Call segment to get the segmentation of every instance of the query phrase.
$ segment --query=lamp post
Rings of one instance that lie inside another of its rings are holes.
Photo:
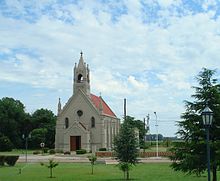
[[[157,118],[157,114],[158,113],[154,112],[156,120],[156,126],[155,124],[156,130],[156,156],[158,159],[158,127]]]
[[[201,116],[202,114],[203,124],[206,130],[206,137],[207,153],[207,165],[208,177],[208,181],[210,181],[210,152],[209,137],[209,129],[212,124],[213,116],[213,112],[207,105],[203,111],[202,110]]]
[[[27,164],[27,156],[28,142],[28,138],[31,138],[31,134],[28,134],[26,137],[25,134],[23,134],[22,137],[25,141],[25,160]]]

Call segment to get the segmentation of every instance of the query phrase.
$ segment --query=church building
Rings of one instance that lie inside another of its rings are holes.
[[[101,148],[105,148],[108,150],[112,150],[114,136],[119,132],[120,121],[114,113],[101,96],[97,96],[90,93],[90,73],[88,64],[84,63],[83,54],[81,51],[81,55],[77,66],[75,62],[74,72],[73,70],[74,75],[73,86],[73,94],[62,108],[60,98],[58,104],[58,112],[56,125],[55,148],[56,150],[71,151],[82,149],[89,151],[95,151]]]

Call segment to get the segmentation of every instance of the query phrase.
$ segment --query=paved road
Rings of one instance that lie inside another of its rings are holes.
[[[27,155],[27,162],[29,163],[33,163],[48,162],[49,159],[53,159],[58,162],[69,163],[89,163],[89,161],[87,157],[85,156],[67,155]],[[151,157],[147,158],[138,158],[139,162],[144,163],[168,163],[172,162],[167,158],[161,157]],[[117,160],[116,160],[112,158],[109,157],[105,158],[98,158],[97,161],[98,163],[109,164],[116,164],[118,163]],[[18,162],[22,163],[26,162],[26,156],[24,155],[20,155],[18,161]]]

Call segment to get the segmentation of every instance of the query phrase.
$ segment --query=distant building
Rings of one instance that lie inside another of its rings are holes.
[[[156,141],[157,139],[157,134],[149,134],[145,136],[145,140],[148,141]],[[163,140],[163,135],[162,134],[158,134],[158,140],[161,141]]]
[[[97,96],[90,93],[90,73],[88,65],[84,64],[83,55],[81,51],[81,54],[78,65],[75,63],[74,72],[73,94],[63,108],[61,105],[60,98],[58,104],[58,112],[56,126],[55,149],[59,150],[68,151],[73,151],[81,149],[85,149],[88,151],[95,151],[100,148],[106,148],[110,150],[112,149],[113,139],[115,135],[119,132],[120,122],[114,113],[101,96]]]

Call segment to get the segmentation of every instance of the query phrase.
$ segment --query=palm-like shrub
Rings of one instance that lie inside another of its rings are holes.
[[[48,169],[49,167],[50,173],[50,178],[53,178],[53,167],[54,169],[57,165],[58,167],[58,162],[56,162],[52,159],[49,159],[49,163],[48,164],[42,163],[41,162],[42,167],[44,164]]]
[[[94,155],[90,155],[89,157],[88,155],[88,158],[91,164],[92,168],[92,175],[93,173],[93,168],[95,163],[97,159],[98,158]]]

